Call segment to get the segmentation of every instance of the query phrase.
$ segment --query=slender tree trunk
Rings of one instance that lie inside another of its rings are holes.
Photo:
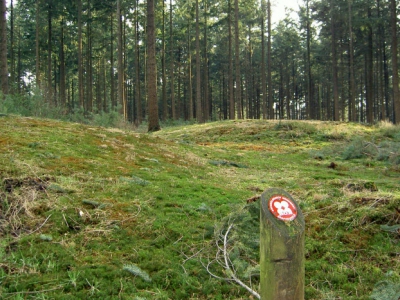
[[[168,119],[168,110],[167,93],[166,86],[167,88],[166,75],[166,53],[165,32],[165,1],[163,0],[162,3],[162,54],[162,105],[162,118],[164,121]]]
[[[203,82],[204,98],[204,105],[203,110],[204,116],[204,120],[209,120],[210,112],[209,87],[209,82],[208,71],[209,73],[208,64],[208,48],[207,33],[208,25],[207,14],[208,16],[207,7],[207,1],[209,0],[204,0],[204,64],[203,68],[204,78]]]
[[[228,79],[229,101],[229,119],[235,119],[235,103],[234,99],[233,78],[233,71],[232,50],[232,39],[231,18],[231,0],[228,0],[228,48],[229,46],[228,53],[229,68],[228,71]]]
[[[127,116],[126,106],[126,103],[124,95],[124,75],[123,52],[123,31],[122,24],[121,1],[123,0],[117,0],[117,23],[118,25],[117,30],[118,52],[118,84],[117,82],[118,90],[118,102],[121,107],[120,106],[121,110],[120,112],[124,117],[125,120]]]
[[[188,103],[189,101],[188,110],[189,110],[188,115],[188,119],[191,120],[194,118],[193,109],[194,111],[193,96],[192,75],[192,63],[191,44],[191,33],[190,35],[191,28],[190,23],[191,25],[191,20],[188,20],[188,67]]]
[[[147,66],[147,84],[148,106],[148,131],[152,132],[160,130],[158,111],[157,92],[157,79],[156,58],[156,54],[155,43],[156,39],[155,30],[155,19],[154,4],[154,0],[147,0]]]
[[[373,41],[373,34],[372,27],[373,26],[369,25],[367,31],[367,38],[366,61],[366,113],[367,123],[372,124],[374,120],[373,113],[373,105],[374,101],[373,92]],[[371,8],[368,8],[368,19],[372,18]]]
[[[8,74],[7,51],[7,41],[6,18],[6,0],[0,0],[0,56],[0,72],[1,90],[4,95],[8,94],[9,92],[8,79]]]
[[[235,60],[236,88],[235,94],[238,119],[243,119],[242,102],[241,81],[240,59],[239,46],[239,10],[238,1],[240,0],[235,0],[235,54]]]
[[[173,5],[172,0],[170,0],[170,13],[169,17],[170,41],[170,83],[171,111],[171,116],[173,120],[177,119],[176,109],[175,98],[175,92],[174,71],[174,45],[173,26],[173,22],[172,24],[173,16]]]
[[[80,107],[84,109],[85,107],[84,94],[83,73],[83,61],[82,30],[82,0],[77,0],[78,18],[78,87],[79,101]]]
[[[36,21],[35,28],[35,51],[36,65],[35,69],[36,75],[36,87],[40,89],[41,88],[41,84],[40,63],[40,38],[39,34],[40,26],[40,8],[41,2],[40,0],[36,0],[36,8],[35,17]]]
[[[268,105],[267,90],[266,73],[265,64],[266,66],[265,51],[265,32],[266,10],[266,5],[265,0],[262,0],[261,5],[261,59],[261,83],[263,110],[263,119],[267,119],[268,113]]]
[[[396,0],[391,0],[391,23],[392,35],[391,33],[392,39],[392,62],[393,76],[392,80],[393,84],[393,95],[394,117],[394,124],[400,124],[400,95],[399,90],[398,67],[398,56],[397,47],[398,49],[397,40],[397,17]]]
[[[333,120],[338,122],[340,118],[339,113],[339,102],[338,81],[338,74],[337,61],[336,40],[336,34],[335,25],[334,14],[333,9],[334,11],[333,1],[331,1],[331,6],[330,10],[331,16],[331,25],[330,23],[331,29],[331,41],[332,63],[332,73],[333,79],[332,77],[333,87]]]
[[[48,7],[48,39],[47,43],[48,49],[48,55],[47,62],[48,66],[47,73],[47,85],[48,101],[51,101],[52,97],[52,43],[53,45],[52,38],[52,6],[49,2]]]
[[[377,80],[378,82],[378,99],[380,108],[379,115],[379,120],[386,120],[386,110],[384,92],[384,72],[383,68],[384,62],[384,56],[385,38],[385,34],[383,26],[380,22],[378,28],[378,49],[377,53],[378,59],[377,58],[378,72]],[[377,0],[378,19],[382,19],[381,8],[381,1]]]
[[[87,22],[86,31],[87,29],[87,36],[86,59],[86,105],[87,105],[86,109],[88,112],[92,112],[93,108],[93,75],[92,46],[92,26],[91,22],[92,18],[91,5],[91,0],[89,0],[87,4],[88,6],[88,16],[89,22]]]
[[[111,109],[114,110],[117,106],[117,102],[115,92],[115,83],[114,62],[114,19],[114,15],[111,11],[110,16],[110,89]]]
[[[267,72],[268,92],[268,105],[269,117],[270,119],[274,119],[273,95],[272,84],[272,57],[271,36],[271,4],[270,0],[268,0],[267,5],[267,12],[268,24],[267,28],[268,34],[267,48],[268,52],[267,57]]]
[[[354,65],[354,58],[353,39],[352,16],[352,0],[348,0],[349,32],[349,75],[350,73],[349,83],[350,87],[349,88],[349,120],[353,122],[357,121],[356,120],[356,111],[355,98],[356,90],[355,86]]]
[[[178,51],[178,66],[177,71],[178,76],[177,91],[177,98],[176,100],[178,104],[178,108],[176,109],[175,107],[176,112],[175,117],[175,119],[177,119],[182,117],[184,120],[184,107],[185,103],[182,103],[182,105],[180,105],[182,97],[181,96],[181,82],[182,76],[180,75],[184,72],[182,70],[181,55],[181,46],[179,46]]]
[[[314,111],[313,112],[311,107],[313,102],[312,91],[312,85],[311,64],[311,33],[309,11],[309,1],[307,0],[306,5],[307,22],[306,26],[307,42],[307,95],[306,108],[307,118],[312,119],[316,118],[314,116],[315,112]]]
[[[12,84],[15,80],[15,50],[14,52],[15,46],[15,39],[14,35],[15,29],[14,20],[15,22],[14,9],[13,0],[11,0],[10,3],[9,14],[10,12],[10,50],[9,48],[10,56],[10,81]],[[13,89],[15,87],[11,86],[11,93],[14,93]]]
[[[142,123],[142,113],[143,115],[142,108],[141,94],[140,92],[141,88],[140,87],[140,51],[139,44],[140,42],[139,37],[140,39],[139,32],[139,17],[138,13],[139,9],[138,0],[136,0],[135,15],[135,52],[136,56],[135,65],[135,94],[136,104],[137,116],[136,116],[138,125]]]
[[[65,62],[64,41],[64,20],[62,17],[60,27],[61,27],[60,46],[60,96],[60,100],[62,107],[65,107],[66,103],[66,81],[65,66]]]
[[[202,104],[201,93],[201,70],[200,49],[200,40],[199,19],[199,5],[198,0],[196,0],[196,118],[198,123],[204,123]]]

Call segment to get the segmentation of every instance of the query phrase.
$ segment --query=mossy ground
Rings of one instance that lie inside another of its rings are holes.
[[[292,121],[229,121],[195,125],[168,127],[157,133],[149,134],[40,119],[3,116],[0,120],[0,175],[3,186],[0,192],[0,296],[6,299],[249,299],[247,292],[239,286],[210,277],[203,265],[215,255],[215,233],[225,220],[243,210],[256,211],[253,215],[257,218],[257,203],[246,204],[247,199],[270,187],[283,188],[299,202],[306,218],[306,299],[368,299],[376,283],[387,278],[386,274],[391,274],[391,280],[399,280],[399,233],[382,230],[381,225],[398,226],[400,218],[400,140],[399,127],[386,125],[372,126],[344,123]],[[252,244],[253,254],[246,247],[238,248],[236,256],[256,266],[257,242],[245,233],[250,230],[256,236],[258,232],[257,222],[250,222],[242,232],[245,243]],[[353,149],[371,145],[380,153],[364,150],[357,157],[347,156]],[[124,266],[136,265],[145,275],[129,273]],[[258,284],[256,275],[250,284],[257,290]],[[214,266],[213,271],[224,276],[223,271]],[[356,137],[369,144],[356,144]]]

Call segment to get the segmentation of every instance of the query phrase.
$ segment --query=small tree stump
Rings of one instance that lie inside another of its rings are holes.
[[[305,227],[304,217],[298,205],[288,193],[281,189],[272,188],[267,190],[261,195],[260,242],[260,269],[261,273],[260,284],[260,295],[262,300],[304,300],[304,280],[305,274],[304,267],[304,239],[305,235],[304,231]]]

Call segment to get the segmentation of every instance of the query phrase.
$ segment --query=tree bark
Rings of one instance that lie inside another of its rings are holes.
[[[152,132],[160,130],[158,111],[157,92],[157,71],[156,66],[155,31],[155,21],[154,4],[154,0],[147,0],[147,84],[148,106],[148,131]]]
[[[142,113],[143,115],[142,108],[141,94],[140,92],[141,88],[140,87],[140,55],[139,42],[140,44],[139,35],[139,20],[138,16],[139,6],[138,1],[140,0],[136,0],[135,3],[136,3],[135,20],[135,39],[136,37],[135,46],[135,53],[136,57],[135,64],[135,90],[136,112],[137,110],[136,117],[136,121],[137,125],[141,124],[142,122]]]
[[[85,107],[84,94],[83,73],[83,61],[82,30],[82,0],[77,0],[78,18],[78,87],[79,101],[80,107],[84,109]]]
[[[373,113],[373,105],[374,101],[373,92],[373,41],[373,35],[372,26],[368,25],[367,33],[367,37],[366,58],[366,119],[367,123],[372,124],[374,120]],[[368,8],[368,19],[372,18],[371,8]]]
[[[49,2],[48,7],[48,39],[47,43],[48,48],[47,67],[48,67],[47,72],[47,88],[48,102],[49,100],[51,103],[52,96],[52,47],[52,6]]]
[[[311,108],[313,101],[312,84],[311,67],[311,33],[309,13],[309,1],[307,0],[306,5],[307,22],[306,26],[307,42],[307,97],[306,106],[307,118],[312,119],[314,119],[314,116],[315,112],[311,110],[313,109]]]
[[[8,74],[7,51],[7,41],[6,18],[6,0],[0,0],[0,38],[1,36],[0,42],[1,40],[0,47],[0,72],[1,90],[4,96],[5,95],[9,93],[8,78]]]
[[[339,104],[338,81],[338,70],[337,63],[336,40],[336,34],[334,16],[334,11],[333,1],[331,1],[331,6],[330,10],[331,18],[331,22],[330,26],[331,32],[331,43],[332,65],[332,72],[333,94],[333,120],[335,121],[339,121],[340,116],[339,115]]]
[[[204,78],[203,83],[204,97],[203,114],[204,120],[209,120],[211,111],[210,110],[209,88],[209,74],[208,62],[209,64],[208,57],[208,51],[207,30],[208,25],[207,14],[208,16],[207,7],[207,1],[209,0],[204,0],[204,64],[203,68]]]
[[[201,71],[200,50],[200,40],[199,19],[199,5],[198,0],[196,0],[196,118],[198,123],[204,123],[202,104],[201,93]]]
[[[35,40],[35,60],[36,58],[35,67],[36,87],[40,89],[41,87],[41,83],[40,62],[40,39],[39,35],[40,23],[40,0],[36,0],[36,4],[35,21]]]
[[[118,23],[117,32],[118,54],[118,84],[117,82],[118,90],[117,88],[118,96],[118,102],[121,107],[120,106],[121,112],[120,110],[121,113],[124,117],[125,120],[127,116],[126,105],[126,103],[124,89],[124,75],[123,52],[123,34],[122,23],[121,4],[121,0],[117,0],[117,25]]]
[[[262,87],[261,88],[262,92],[263,114],[263,119],[267,119],[268,112],[267,107],[268,107],[267,88],[266,71],[265,67],[266,63],[265,54],[265,32],[266,10],[266,5],[265,0],[262,0],[261,5],[261,15],[262,13],[261,22],[261,83]]]
[[[235,103],[234,99],[233,78],[233,72],[232,51],[232,39],[231,18],[231,0],[228,0],[228,48],[229,46],[228,53],[228,61],[229,66],[228,73],[228,79],[229,101],[229,119],[233,120],[234,118],[235,120]]]
[[[176,109],[175,98],[175,92],[174,71],[174,46],[173,25],[173,21],[172,23],[173,15],[173,5],[172,0],[170,0],[169,28],[170,32],[170,87],[171,107],[171,116],[173,120],[177,119]]]
[[[86,111],[91,112],[93,108],[93,71],[92,54],[93,50],[92,45],[92,26],[91,21],[92,17],[91,8],[91,0],[88,0],[87,6],[88,8],[88,18],[89,22],[87,22],[86,31],[87,40],[86,45],[87,45],[86,50],[86,99],[85,104],[86,102]]]
[[[15,30],[14,19],[15,21],[14,11],[14,7],[13,0],[10,1],[10,6],[9,10],[10,16],[9,18],[10,22],[10,50],[9,48],[10,54],[10,76],[9,80],[10,82],[14,82],[16,77],[15,76],[15,50],[14,52],[15,46],[15,39],[14,34]],[[14,88],[15,87],[11,86],[11,91],[8,92],[14,93]]]
[[[268,108],[269,118],[274,119],[273,95],[272,86],[272,57],[271,36],[271,4],[270,0],[268,0],[267,5],[267,12],[268,24],[267,28],[268,34],[267,46],[268,50],[267,59],[267,72],[268,92]]]
[[[240,61],[239,44],[239,11],[238,0],[235,0],[235,54],[235,60],[236,88],[235,94],[238,119],[242,119],[243,118],[242,111],[242,102],[241,81]]]
[[[356,109],[355,100],[356,90],[355,86],[354,65],[354,54],[353,39],[352,16],[352,0],[348,0],[349,34],[349,75],[350,73],[349,83],[350,87],[349,88],[349,121],[355,122],[356,120]]]
[[[191,25],[191,20],[188,20],[188,37],[187,35],[188,42],[187,40],[188,46],[188,60],[187,58],[188,63],[187,68],[188,66],[188,103],[189,101],[188,110],[188,119],[191,120],[194,118],[193,109],[194,111],[193,96],[192,75],[192,63],[191,42],[191,38],[190,31],[191,33],[191,28],[190,23]]]
[[[60,84],[59,90],[60,92],[60,104],[64,107],[65,107],[66,101],[66,83],[65,62],[64,41],[64,20],[62,17],[60,27],[61,27],[60,46]]]
[[[166,71],[166,53],[165,32],[165,1],[163,0],[162,3],[162,8],[163,6],[162,13],[162,113],[162,118],[164,121],[168,119],[168,110],[167,93],[166,86],[167,88]]]
[[[392,39],[392,48],[391,46],[392,54],[392,64],[393,76],[392,80],[393,84],[393,95],[394,117],[394,124],[400,124],[400,96],[399,89],[398,68],[397,37],[397,17],[396,0],[391,0],[391,23],[392,35],[391,33]]]

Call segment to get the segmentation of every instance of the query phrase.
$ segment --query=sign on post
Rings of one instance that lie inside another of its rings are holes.
[[[260,292],[261,300],[304,300],[304,239],[305,235],[304,231],[305,227],[304,217],[299,206],[287,192],[281,189],[274,188],[266,190],[261,196],[260,241]]]

